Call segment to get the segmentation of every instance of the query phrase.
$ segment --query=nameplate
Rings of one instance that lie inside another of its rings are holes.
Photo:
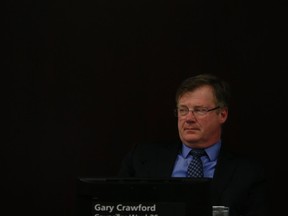
[[[186,211],[186,207],[185,203],[158,202],[153,203],[143,202],[100,202],[94,201],[92,204],[92,216],[173,216],[177,215],[178,216],[185,216]]]

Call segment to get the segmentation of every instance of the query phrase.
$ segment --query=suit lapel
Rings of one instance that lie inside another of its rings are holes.
[[[174,143],[170,143],[167,145],[163,145],[159,152],[157,160],[158,162],[159,163],[153,164],[157,166],[152,169],[153,170],[156,172],[152,174],[158,177],[171,177],[175,161],[181,145],[175,145],[175,141]]]
[[[221,151],[216,167],[212,183],[212,196],[216,203],[221,200],[221,195],[231,181],[232,176],[236,167],[236,161],[234,157],[230,154],[224,151]]]

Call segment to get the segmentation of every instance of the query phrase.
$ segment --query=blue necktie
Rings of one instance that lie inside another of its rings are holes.
[[[204,149],[193,149],[195,150],[191,150],[190,153],[193,157],[193,158],[188,167],[187,172],[187,177],[195,178],[199,178],[203,177],[203,165],[201,159],[202,156],[206,155],[206,153]]]

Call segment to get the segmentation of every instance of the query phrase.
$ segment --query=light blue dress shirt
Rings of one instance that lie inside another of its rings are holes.
[[[204,177],[211,178],[213,178],[216,164],[217,164],[217,160],[221,145],[221,139],[220,141],[216,143],[208,148],[204,149],[207,155],[202,157],[201,158],[203,165]],[[182,148],[177,157],[175,163],[174,168],[172,173],[172,177],[187,177],[187,168],[193,157],[189,154],[191,148],[187,147],[186,145],[182,144]]]

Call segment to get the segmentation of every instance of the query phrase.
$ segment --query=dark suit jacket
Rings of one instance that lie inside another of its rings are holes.
[[[230,209],[230,216],[261,216],[268,215],[265,201],[266,193],[266,182],[263,169],[260,163],[247,157],[234,155],[230,152],[226,151],[222,145],[211,186],[211,196],[213,205],[219,205],[228,206]],[[135,147],[124,159],[121,167],[118,174],[123,177],[163,178],[170,177],[173,170],[175,160],[181,148],[181,144],[179,141],[171,142],[143,143],[135,146]]]

